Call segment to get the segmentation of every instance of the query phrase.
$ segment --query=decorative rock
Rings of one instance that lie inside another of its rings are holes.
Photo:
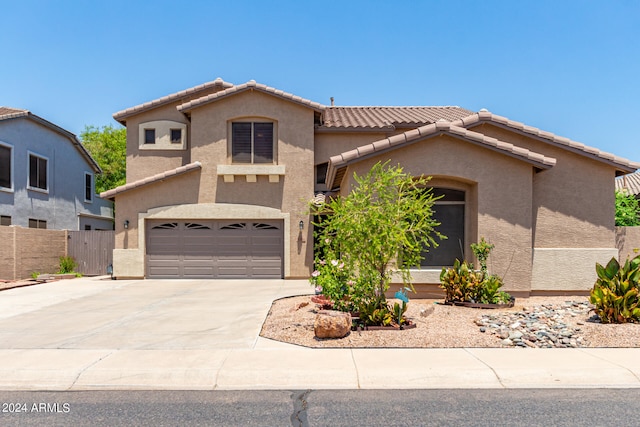
[[[350,314],[343,312],[331,310],[324,310],[317,313],[314,325],[314,333],[317,338],[342,338],[349,334],[351,329],[352,321]]]
[[[553,348],[582,347],[588,344],[581,335],[581,328],[569,325],[565,319],[572,319],[576,322],[576,318],[588,315],[590,307],[588,302],[582,302],[568,301],[558,305],[548,304],[531,307],[519,312],[509,312],[501,314],[485,314],[475,321],[476,325],[480,326],[482,331],[497,336],[503,346],[509,346],[547,348]],[[584,325],[584,321],[578,321],[577,325]]]

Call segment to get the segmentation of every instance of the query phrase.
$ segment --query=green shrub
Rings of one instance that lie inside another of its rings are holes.
[[[638,201],[635,196],[624,191],[616,191],[615,196],[615,226],[640,226],[640,206]]]
[[[481,266],[481,271],[486,274],[487,272],[487,260],[489,256],[491,251],[495,246],[485,241],[484,237],[482,237],[480,242],[476,244],[471,244],[470,246],[474,254],[478,260]]]
[[[360,176],[354,174],[355,185],[348,194],[311,207],[311,212],[323,220],[314,223],[315,233],[319,254],[316,258],[311,284],[322,288],[321,292],[339,305],[345,305],[342,301],[349,301],[356,307],[384,297],[392,278],[392,273],[397,273],[405,286],[411,288],[411,266],[419,265],[424,249],[438,246],[435,238],[444,238],[435,228],[440,225],[433,217],[433,206],[437,198],[428,187],[429,178],[412,176],[404,172],[400,166],[392,167],[388,163],[376,163],[366,175]],[[334,271],[339,265],[348,273],[345,278],[343,271]]]
[[[67,274],[72,273],[76,270],[77,264],[73,258],[69,256],[61,256],[59,259],[59,269],[58,274]]]
[[[505,304],[511,301],[511,295],[499,289],[503,286],[503,281],[499,276],[487,273],[487,260],[494,245],[487,243],[483,237],[479,243],[470,245],[481,265],[481,271],[475,270],[473,265],[465,261],[461,262],[456,258],[453,267],[447,268],[443,268],[440,275],[440,287],[445,290],[445,300],[448,302],[469,302],[487,304]]]
[[[484,273],[473,270],[473,265],[464,261],[462,262],[456,259],[452,268],[443,268],[440,277],[440,286],[445,292],[446,296],[445,298],[447,302],[463,302],[474,301],[484,277]]]
[[[622,267],[614,257],[610,260],[606,267],[596,263],[596,272],[598,277],[590,294],[590,302],[595,306],[594,311],[603,323],[617,323],[636,322],[640,321],[640,307],[639,290],[640,270],[640,255],[630,260],[628,258]]]

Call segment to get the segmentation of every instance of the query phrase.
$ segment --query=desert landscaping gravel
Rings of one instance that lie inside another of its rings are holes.
[[[314,335],[314,320],[320,307],[311,301],[311,296],[298,296],[278,300],[274,302],[261,331],[261,337],[308,347],[333,348],[421,348],[540,347],[544,348],[583,347],[640,347],[640,324],[603,324],[598,321],[586,296],[534,297],[517,299],[513,308],[483,309],[444,305],[442,300],[413,299],[409,302],[406,316],[417,324],[416,328],[407,330],[355,331],[341,339],[317,339]]]

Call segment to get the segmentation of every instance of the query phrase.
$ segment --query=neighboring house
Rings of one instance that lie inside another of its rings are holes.
[[[435,206],[436,216],[442,223],[440,231],[450,238],[428,254],[422,266],[413,272],[414,282],[436,288],[442,266],[451,265],[455,258],[473,259],[468,246],[483,237],[496,246],[489,260],[489,270],[504,277],[506,290],[526,296],[531,292],[584,291],[593,285],[595,261],[604,262],[617,254],[614,233],[614,176],[635,171],[640,165],[556,135],[484,111],[474,112],[457,107],[356,107],[326,106],[252,81],[236,86],[220,79],[115,113],[114,118],[127,127],[127,184],[101,194],[117,201],[114,275],[119,278],[297,278],[308,278],[313,268],[313,231],[308,202],[327,193],[345,195],[354,183],[353,173],[365,174],[373,164],[389,160],[411,174],[431,176],[436,193],[444,196]]]
[[[615,189],[619,191],[626,190],[629,194],[633,194],[636,198],[640,199],[640,172],[633,173],[616,177],[615,185]]]
[[[110,201],[99,198],[95,193],[95,175],[101,173],[99,166],[81,144],[75,135],[44,119],[26,110],[4,107],[0,107],[0,224],[4,226],[13,225],[35,228],[78,230],[113,230],[113,205]]]

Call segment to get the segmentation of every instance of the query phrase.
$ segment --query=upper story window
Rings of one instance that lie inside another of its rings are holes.
[[[11,216],[7,216],[4,215],[0,216],[0,226],[10,226],[12,222],[12,220]]]
[[[13,148],[11,145],[0,143],[0,190],[13,190]]]
[[[156,138],[155,129],[144,129],[144,144],[155,144],[156,142]]]
[[[231,151],[232,163],[259,164],[274,163],[274,124],[271,122],[232,122]]]
[[[170,132],[170,140],[172,144],[181,144],[182,142],[182,130],[180,129],[171,129]]]
[[[48,159],[44,157],[31,153],[29,155],[29,189],[48,191]]]
[[[85,202],[92,202],[93,196],[93,175],[89,173],[85,172]]]
[[[152,121],[139,124],[139,130],[138,134],[140,150],[182,150],[186,149],[186,143],[187,125],[183,123],[169,120],[160,120],[156,121]]]

